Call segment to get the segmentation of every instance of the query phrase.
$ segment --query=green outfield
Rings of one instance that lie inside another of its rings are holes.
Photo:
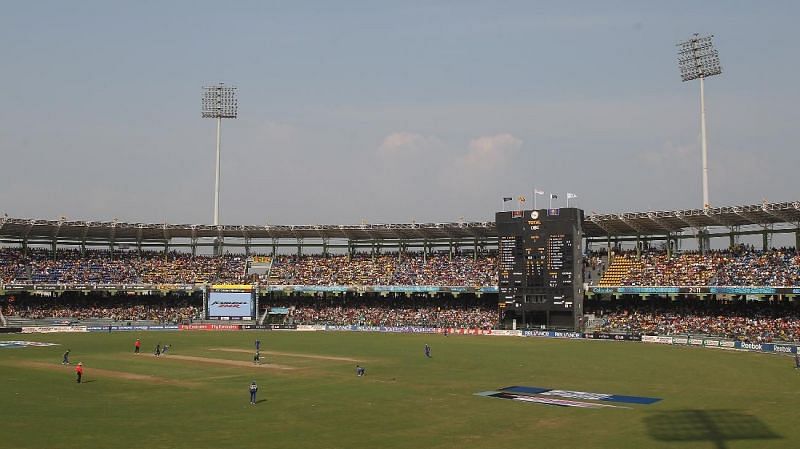
[[[696,348],[598,341],[567,341],[530,338],[357,333],[243,332],[152,332],[146,333],[1,335],[0,340],[23,340],[59,343],[52,347],[0,348],[1,448],[352,448],[469,448],[533,447],[548,448],[800,448],[800,374],[789,357]],[[544,405],[476,396],[480,392],[516,385],[661,398],[656,404],[616,404],[627,408],[587,409]],[[61,354],[70,347],[72,363],[84,362],[84,383],[76,385],[73,366],[61,366]],[[254,340],[261,341],[265,365],[253,367]],[[255,379],[260,387],[257,406],[249,405],[248,384]],[[169,354],[157,359],[151,353],[158,342],[173,345]],[[133,342],[141,337],[143,354],[133,355]],[[366,366],[366,377],[355,377],[355,364]],[[424,358],[423,344],[431,344],[433,358]]]

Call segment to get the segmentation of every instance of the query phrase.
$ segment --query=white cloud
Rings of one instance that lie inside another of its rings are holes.
[[[465,168],[483,170],[496,168],[505,165],[511,156],[519,150],[523,141],[507,133],[490,136],[484,136],[471,140],[469,144],[469,152],[465,155],[461,161]]]
[[[420,134],[407,132],[393,132],[385,137],[378,150],[380,154],[387,155],[392,155],[413,154],[431,150],[443,144],[438,138],[430,136],[425,136]]]

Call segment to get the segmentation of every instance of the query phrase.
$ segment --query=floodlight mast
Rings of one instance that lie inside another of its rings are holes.
[[[216,147],[215,181],[214,194],[213,223],[215,226],[219,225],[219,195],[220,189],[221,123],[223,118],[235,119],[238,115],[238,101],[236,93],[237,88],[219,83],[220,84],[209,86],[204,86],[204,93],[202,101],[202,118],[215,118],[217,122]]]
[[[702,166],[703,210],[710,209],[708,179],[708,161],[704,93],[704,78],[711,76],[718,75],[722,73],[718,52],[714,47],[711,39],[713,35],[701,37],[696,32],[692,38],[678,44],[679,50],[678,64],[683,82],[700,79],[701,134]]]

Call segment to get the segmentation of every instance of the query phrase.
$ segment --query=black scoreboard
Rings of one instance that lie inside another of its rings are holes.
[[[496,219],[498,237],[499,299],[505,306],[507,314],[512,314],[524,326],[539,326],[578,329],[583,312],[582,245],[582,231],[583,211],[575,208],[497,212]]]

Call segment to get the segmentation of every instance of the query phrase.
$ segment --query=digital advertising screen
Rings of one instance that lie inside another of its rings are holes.
[[[254,318],[254,310],[253,291],[242,292],[220,291],[211,290],[208,295],[207,310],[207,315],[209,319],[250,319]]]

